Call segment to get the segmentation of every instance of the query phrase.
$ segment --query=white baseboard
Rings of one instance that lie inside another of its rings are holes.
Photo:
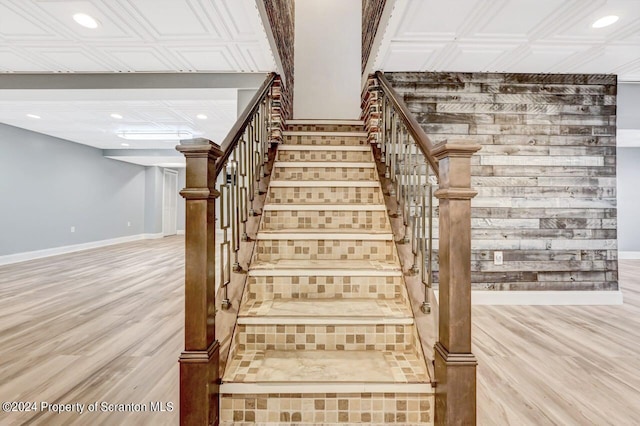
[[[474,290],[472,293],[472,305],[546,305],[550,306],[555,305],[563,306],[580,305],[618,305],[623,304],[623,295],[620,290],[614,291],[490,291]],[[434,295],[438,300],[438,291],[434,290]]]
[[[143,238],[140,239],[159,239],[164,237],[164,234],[162,233],[155,233],[151,234],[150,233],[146,234],[141,234]]]
[[[622,291],[616,291],[472,291],[472,304],[477,305],[618,305],[623,303],[623,298]]]
[[[621,259],[625,260],[632,259],[640,259],[640,251],[619,251],[618,254],[618,258]]]
[[[157,234],[140,234],[116,238],[84,243],[33,251],[0,256],[0,266],[43,258],[85,250],[103,247],[118,244],[146,239],[150,239],[163,238],[163,233]]]
[[[177,235],[185,235],[185,230],[177,230]]]

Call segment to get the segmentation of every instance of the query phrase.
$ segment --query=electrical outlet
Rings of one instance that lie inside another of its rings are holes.
[[[71,233],[75,233],[76,229],[75,226],[71,226],[70,231]]]
[[[503,252],[501,251],[494,251],[494,264],[497,265],[503,265]]]
[[[129,227],[131,227],[131,223],[129,220],[127,223],[128,228]]]

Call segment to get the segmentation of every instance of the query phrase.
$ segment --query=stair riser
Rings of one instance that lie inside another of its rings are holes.
[[[257,424],[290,425],[294,423],[317,424],[336,423],[362,423],[415,425],[433,424],[433,416],[434,398],[433,394],[381,393],[303,393],[299,394],[220,394],[221,403],[220,420],[222,425],[250,425]]]
[[[325,151],[287,150],[279,150],[277,158],[278,161],[322,161],[345,162],[362,162],[373,161],[371,152],[367,151],[333,151],[329,150]]]
[[[305,135],[284,135],[284,144],[301,145],[324,145],[347,146],[352,146],[367,145],[366,137],[342,136]]]
[[[390,230],[390,226],[388,222],[384,211],[264,211],[261,226],[261,230],[298,229],[345,229]]]
[[[321,299],[344,298],[370,298],[385,299],[404,298],[403,284],[400,276],[385,276],[264,276],[250,276],[244,294],[245,300],[297,299]]]
[[[305,325],[237,324],[235,333],[232,354],[237,354],[246,351],[279,350],[285,351],[302,350],[310,351],[321,350],[350,350],[361,351],[366,350],[389,351],[415,351],[414,325]]]
[[[374,204],[380,204],[385,202],[380,188],[374,187],[270,187],[268,194],[268,203],[309,203],[314,204],[337,203]]]
[[[326,124],[297,124],[295,125],[287,125],[286,131],[297,131],[320,132],[364,132],[364,125]]]
[[[370,181],[378,178],[376,169],[372,168],[350,167],[293,167],[278,167],[276,162],[272,179],[277,180],[288,180],[292,181],[296,180],[309,181],[335,180],[346,181]]]
[[[379,260],[390,262],[396,260],[394,241],[374,240],[370,241],[342,240],[260,240],[256,242],[255,253],[255,259],[261,261],[273,261],[285,259],[302,260]]]

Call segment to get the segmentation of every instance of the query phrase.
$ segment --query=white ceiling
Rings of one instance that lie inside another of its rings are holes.
[[[259,72],[276,70],[274,60],[255,0],[0,0],[0,73],[88,73],[179,72]],[[129,141],[116,136],[120,131],[183,131],[221,143],[237,117],[237,91],[233,89],[111,89],[103,90],[0,90],[0,122],[102,149],[174,149],[177,141]],[[74,13],[86,13],[97,19],[100,25],[94,30],[83,28],[73,20]],[[156,157],[131,156],[126,160],[147,165],[169,160]],[[207,114],[207,120],[196,119],[197,114]],[[121,114],[123,119],[111,118],[112,113]],[[39,115],[40,119],[28,118],[27,114]]]
[[[620,81],[640,81],[640,0],[395,0],[395,6],[376,55],[375,68],[387,71],[434,71],[486,72],[617,73]],[[606,28],[594,29],[590,26],[596,19],[608,15],[619,15],[620,21]]]
[[[128,143],[130,149],[173,149],[177,141],[141,141],[125,140],[117,136],[117,132],[174,131],[187,131],[195,137],[204,137],[220,144],[237,118],[237,89],[110,89],[106,90],[65,90],[61,100],[60,91],[48,90],[22,90],[0,91],[0,122],[80,143],[102,149],[122,149],[122,143]],[[113,119],[110,114],[121,114],[122,119]],[[197,114],[206,114],[207,120],[197,118]],[[29,118],[27,114],[38,115],[40,119]]]
[[[227,71],[270,71],[275,69],[274,60],[254,0],[0,0],[0,72],[70,72]],[[72,16],[79,12],[89,14],[98,20],[100,25],[96,30],[87,29],[75,23]]]

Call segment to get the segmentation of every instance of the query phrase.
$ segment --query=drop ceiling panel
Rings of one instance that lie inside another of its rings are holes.
[[[640,0],[454,0],[445,2],[434,0],[397,0],[378,51],[374,52],[374,68],[389,71],[472,71],[578,73],[618,73],[620,81],[638,81],[640,54]],[[591,25],[596,19],[611,14],[619,15],[621,20],[609,27],[594,30]]]
[[[133,1],[129,1],[130,6],[136,10],[138,16],[150,26],[158,37],[163,38],[174,36],[186,37],[189,36],[198,36],[205,37],[210,36],[206,23],[199,17],[200,13],[194,9],[192,2],[185,0],[137,0]],[[213,38],[219,38],[219,34],[215,30],[215,28],[210,27]]]
[[[176,55],[180,57],[188,66],[188,70],[203,70],[207,71],[212,70],[227,71],[231,71],[235,68],[244,69],[233,58],[224,45],[220,47],[204,48],[189,48],[187,47],[172,49]]]
[[[44,72],[48,70],[47,66],[40,63],[35,62],[9,50],[0,50],[0,69],[4,71],[10,71],[19,68],[26,72]]]
[[[496,61],[510,49],[510,47],[497,48],[488,48],[483,46],[467,45],[458,45],[455,56],[448,62],[447,69],[454,70],[466,69],[473,67],[480,71],[492,71],[495,69],[492,66]]]
[[[505,2],[494,14],[487,16],[487,23],[474,35],[481,37],[512,37],[525,38],[530,31],[537,25],[548,17],[553,15],[554,11],[563,3],[563,0],[519,0]],[[526,16],[526,20],[521,18]]]
[[[473,5],[473,1],[467,0],[450,0],[445,2],[438,0],[426,0],[424,1],[410,1],[407,8],[403,11],[404,15],[402,19],[403,25],[399,26],[395,32],[397,38],[407,38],[430,34],[436,34],[445,38],[449,38],[455,36],[457,30],[464,20],[466,14]],[[451,12],[456,10],[456,14]]]
[[[545,46],[537,47],[533,46],[523,54],[509,67],[511,71],[525,73],[540,73],[547,72],[553,68],[558,69],[557,65],[572,58],[585,49],[580,47],[572,48],[568,48],[549,46]]]
[[[31,18],[20,14],[13,11],[5,5],[0,4],[0,35],[10,38],[17,37],[22,37],[26,38],[42,36],[47,34],[47,31],[41,27],[38,23]]]
[[[50,22],[50,28],[54,31],[70,34],[71,37],[78,37],[90,40],[92,39],[99,40],[128,39],[130,36],[123,25],[118,21],[116,16],[112,15],[107,8],[97,6],[101,2],[83,1],[49,0],[28,0],[22,3],[26,13],[30,6],[34,8],[38,8],[38,15]],[[80,12],[84,13],[96,18],[100,25],[95,29],[88,29],[77,24],[73,19],[73,15]]]
[[[61,69],[72,71],[72,70],[82,72],[104,72],[109,70],[109,65],[102,63],[96,58],[92,58],[89,53],[78,49],[68,50],[70,49],[30,49],[29,51],[33,54],[45,59],[49,63],[55,64]]]
[[[276,70],[272,53],[254,0],[2,0],[0,7],[0,72],[153,72],[212,71],[263,72]],[[73,20],[73,15],[80,12],[89,14],[99,21],[99,27],[93,30],[82,27]]]

